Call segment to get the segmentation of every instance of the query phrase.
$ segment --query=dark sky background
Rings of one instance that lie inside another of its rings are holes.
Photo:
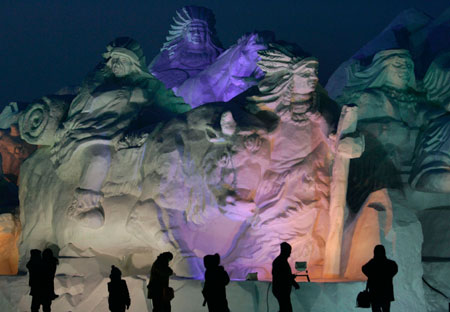
[[[172,0],[0,0],[0,107],[13,100],[28,101],[56,91],[64,86],[79,84],[83,78],[99,61],[107,43],[118,36],[130,36],[140,42],[149,63],[157,53],[165,40],[174,11],[185,5],[200,5],[212,9],[216,17],[216,28],[223,47],[230,47],[242,34],[256,30],[270,30],[275,32],[277,39],[294,42],[318,58],[320,62],[320,80],[323,85],[333,71],[360,48],[379,33],[402,11],[409,8],[415,8],[435,18],[450,5],[449,0],[309,0],[259,0],[208,0],[188,1]]]

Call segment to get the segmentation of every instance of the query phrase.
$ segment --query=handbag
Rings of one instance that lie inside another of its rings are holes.
[[[164,287],[163,290],[163,296],[162,298],[164,302],[167,302],[171,301],[174,297],[174,289],[170,287]]]
[[[366,283],[366,287],[364,291],[359,292],[359,293],[357,296],[356,303],[356,307],[361,308],[370,308],[371,305],[370,300],[370,295],[368,289],[368,283]]]

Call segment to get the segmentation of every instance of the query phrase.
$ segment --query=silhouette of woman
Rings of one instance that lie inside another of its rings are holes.
[[[158,256],[152,266],[150,274],[150,280],[148,286],[148,298],[152,299],[153,305],[153,312],[171,312],[171,307],[170,302],[174,297],[174,293],[173,289],[169,287],[169,278],[173,273],[172,269],[169,267],[169,263],[173,258],[172,253],[168,252],[164,252]]]
[[[125,280],[121,279],[121,272],[118,268],[113,265],[111,268],[110,278],[111,280],[108,284],[108,291],[109,295],[108,299],[109,309],[112,312],[124,312],[126,308],[128,310],[131,303],[128,288]]]
[[[368,278],[368,286],[372,309],[373,312],[390,312],[390,302],[394,301],[393,282],[393,278],[396,274],[398,270],[398,267],[394,260],[387,259],[385,249],[383,245],[377,245],[374,249],[374,258],[372,259],[362,267],[362,271]]]
[[[206,255],[204,258],[204,265],[206,269],[205,274],[205,282],[204,287],[202,292],[208,307],[208,312],[229,312],[228,304],[226,296],[226,290],[225,288],[228,284],[230,280],[228,273],[224,269],[224,267],[219,265],[220,263],[220,255],[216,253],[217,254],[211,255]]]

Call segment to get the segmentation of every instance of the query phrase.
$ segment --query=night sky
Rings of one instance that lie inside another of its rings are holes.
[[[272,30],[278,39],[296,43],[319,59],[321,84],[325,84],[329,76],[338,66],[379,33],[402,11],[409,8],[415,8],[435,18],[450,5],[449,0],[323,0],[307,1],[267,0],[263,1],[245,0],[220,1],[142,0],[83,0],[0,0],[0,107],[13,100],[28,101],[56,91],[62,87],[79,84],[83,78],[99,61],[107,43],[118,36],[130,36],[140,42],[149,63],[157,53],[165,40],[174,11],[185,5],[198,5],[210,8],[215,13],[218,36],[224,47],[229,47],[244,33],[256,30]]]

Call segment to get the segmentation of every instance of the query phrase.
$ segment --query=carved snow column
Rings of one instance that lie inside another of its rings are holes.
[[[340,265],[345,206],[346,206],[346,196],[350,158],[359,158],[364,149],[364,137],[357,135],[356,130],[358,115],[358,107],[353,104],[348,105],[344,105],[341,111],[336,137],[336,141],[335,150],[336,154],[332,170],[332,176],[330,196],[330,204],[329,211],[330,227],[325,249],[325,255],[323,273],[323,277],[328,278],[335,278],[340,276]]]

